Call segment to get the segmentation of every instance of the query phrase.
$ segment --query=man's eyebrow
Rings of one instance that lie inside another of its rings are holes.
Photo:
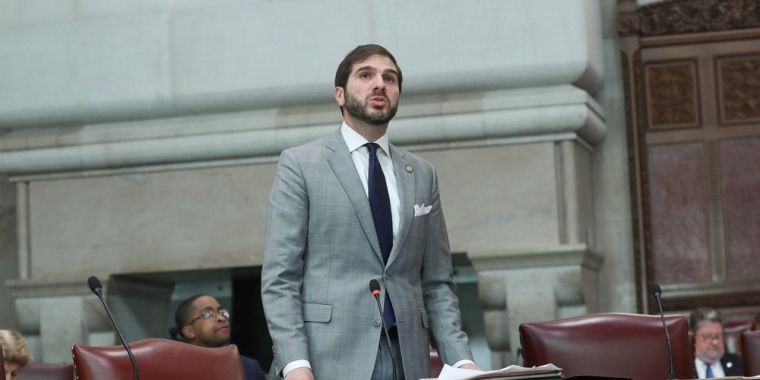
[[[356,69],[357,72],[364,71],[377,71],[377,67],[376,69],[375,67],[370,65],[365,65],[367,66],[363,66]],[[383,70],[384,73],[391,73],[397,76],[398,76],[398,72],[394,69],[390,68]]]

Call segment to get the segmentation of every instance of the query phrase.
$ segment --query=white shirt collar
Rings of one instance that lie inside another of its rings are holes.
[[[704,369],[706,369],[707,365],[708,364],[696,356],[695,358],[695,363],[699,366]],[[720,361],[717,361],[719,362],[711,363],[712,368],[715,368],[715,364],[720,365]]]
[[[361,147],[368,142],[364,137],[347,125],[344,120],[341,127],[341,133],[348,147],[350,152],[354,152],[357,149]],[[386,154],[390,158],[389,146],[389,142],[388,137],[386,133],[375,141]]]

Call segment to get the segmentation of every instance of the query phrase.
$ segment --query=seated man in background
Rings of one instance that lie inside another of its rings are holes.
[[[12,330],[0,330],[0,345],[2,348],[4,365],[5,371],[4,375],[5,380],[18,380],[19,372],[32,360],[27,342],[21,334]]]
[[[698,379],[743,375],[743,364],[741,356],[725,352],[725,339],[723,318],[720,312],[711,308],[700,308],[692,312],[689,320],[690,330],[694,337],[695,351],[695,367]]]
[[[190,344],[203,347],[221,347],[230,344],[230,333],[229,312],[221,307],[219,303],[215,298],[205,295],[196,295],[185,300],[178,307],[175,313],[175,321],[176,327],[170,330],[172,337]],[[241,355],[241,359],[247,380],[266,380],[265,375],[259,363],[254,359]]]

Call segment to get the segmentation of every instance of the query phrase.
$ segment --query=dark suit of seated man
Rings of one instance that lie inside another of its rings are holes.
[[[690,320],[690,331],[694,338],[695,350],[695,367],[698,379],[734,376],[743,376],[743,362],[741,356],[725,352],[725,339],[723,318],[720,312],[711,308],[700,308],[691,313]]]
[[[176,327],[172,329],[171,334],[175,339],[180,338],[187,343],[203,347],[221,347],[230,344],[230,333],[229,312],[223,308],[215,298],[205,295],[197,295],[187,299],[180,304],[175,313],[175,319]],[[240,355],[247,380],[265,380],[266,378],[260,364],[254,359]]]

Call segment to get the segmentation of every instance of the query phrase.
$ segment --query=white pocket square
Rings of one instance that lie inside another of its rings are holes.
[[[433,205],[427,206],[426,207],[424,203],[421,205],[414,205],[414,211],[415,209],[414,216],[416,217],[425,215],[429,213]]]

